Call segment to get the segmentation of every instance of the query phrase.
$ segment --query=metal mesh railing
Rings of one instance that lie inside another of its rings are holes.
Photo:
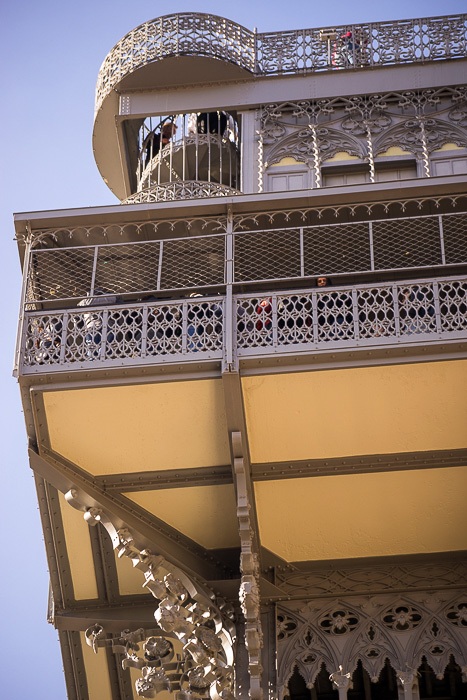
[[[338,275],[355,272],[383,271],[442,266],[446,264],[459,264],[467,262],[467,214],[447,214],[440,216],[426,216],[318,226],[257,232],[244,232],[235,234],[234,257],[234,280],[241,283],[267,280],[324,275]]]
[[[64,369],[180,361],[184,359],[222,359],[226,341],[227,315],[234,325],[234,351],[239,357],[248,355],[307,352],[332,348],[447,340],[467,336],[467,276],[406,283],[387,283],[271,293],[267,295],[234,295],[231,308],[226,309],[224,297],[202,297],[177,301],[125,305],[112,303],[97,307],[91,300],[80,308],[53,313],[35,312],[26,313],[22,336],[21,373],[46,372],[51,368]]]
[[[234,283],[241,284],[270,280],[297,279],[321,275],[334,276],[352,273],[414,269],[467,263],[467,214],[461,213],[314,226],[239,232],[234,233]],[[28,303],[79,298],[107,293],[141,295],[158,291],[219,287],[225,284],[225,234],[211,235],[137,243],[113,244],[85,247],[32,250],[26,299]]]
[[[167,15],[145,23],[131,31],[119,41],[106,57],[100,69],[96,89],[96,113],[105,98],[120,81],[125,76],[143,66],[170,56],[179,55],[204,56],[226,60],[250,71],[254,71],[255,62],[254,33],[234,22],[218,16],[192,12]]]
[[[209,236],[159,241],[58,249],[32,250],[27,297],[28,302],[78,298],[106,293],[123,294],[220,285],[224,283],[224,254],[225,240],[223,235]]]
[[[274,74],[352,68],[363,66],[379,66],[464,57],[467,50],[467,15],[453,15],[442,17],[402,20],[290,31],[261,33],[257,35],[257,73]]]

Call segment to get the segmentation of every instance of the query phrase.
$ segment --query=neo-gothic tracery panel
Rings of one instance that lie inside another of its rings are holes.
[[[416,669],[423,663],[427,664],[438,679],[442,677],[452,658],[463,673],[463,680],[467,680],[467,591],[436,590],[345,597],[296,600],[278,604],[276,612],[278,695],[280,699],[288,694],[287,685],[296,670],[311,689],[324,665],[330,677],[335,677],[334,683],[337,688],[340,679],[350,679],[360,663],[373,683],[377,683],[387,662],[393,668],[400,683],[409,682],[404,673],[412,672],[411,681],[416,680]]]
[[[408,166],[410,160],[417,163],[416,175],[428,177],[435,173],[432,164],[433,154],[447,146],[452,158],[463,156],[463,167],[467,172],[467,160],[462,150],[467,148],[467,90],[464,85],[452,88],[313,100],[264,105],[260,111],[260,127],[258,133],[259,189],[273,189],[272,183],[279,165],[305,164],[312,175],[312,187],[321,187],[326,184],[323,168],[352,168],[366,174],[360,181],[374,182],[378,179],[378,171],[383,164],[386,168],[393,162]],[[405,177],[414,177],[415,170],[409,168]],[[270,181],[265,183],[265,174]]]

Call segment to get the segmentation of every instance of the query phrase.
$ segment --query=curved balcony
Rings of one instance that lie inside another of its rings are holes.
[[[222,17],[200,13],[187,13],[170,14],[147,22],[132,30],[119,41],[106,57],[100,69],[96,89],[96,113],[104,99],[125,77],[146,65],[174,56],[194,56],[220,59],[251,72],[255,71],[255,52],[254,33],[238,24]]]
[[[375,67],[389,65],[465,57],[467,48],[467,14],[418,19],[400,20],[325,28],[304,29],[280,32],[255,33],[236,23],[219,16],[188,12],[168,15],[143,23],[123,37],[108,54],[100,68],[96,90],[96,113],[108,94],[129,75],[149,64],[176,56],[194,56],[218,59],[256,75],[292,73],[341,69],[363,66]]]
[[[181,13],[164,16],[146,23],[129,32],[109,53],[100,69],[96,90],[96,105],[93,138],[93,147],[97,165],[106,183],[120,200],[125,200],[138,189],[135,183],[136,154],[132,147],[134,129],[138,129],[148,108],[135,105],[136,97],[149,97],[150,113],[158,114],[163,104],[157,100],[164,89],[168,93],[181,86],[198,86],[204,83],[222,86],[268,76],[379,67],[463,58],[467,52],[467,15],[387,22],[258,34],[224,18],[200,13]],[[176,110],[191,108],[190,102]],[[230,103],[223,95],[222,105]],[[209,108],[216,109],[211,100]],[[205,179],[192,176],[191,180]]]
[[[148,203],[189,199],[234,196],[240,194],[238,190],[222,184],[202,181],[194,181],[186,180],[179,182],[171,182],[163,184],[154,184],[149,186],[143,190],[132,195],[121,203],[124,204]]]
[[[212,112],[172,115],[161,119],[153,129],[152,118],[145,119],[139,131],[138,162],[136,174],[138,192],[126,199],[125,203],[156,201],[229,195],[238,194],[239,172],[239,132],[235,117],[225,112]]]

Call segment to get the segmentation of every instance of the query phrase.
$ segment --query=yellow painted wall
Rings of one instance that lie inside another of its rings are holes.
[[[253,462],[283,461],[356,455],[463,448],[467,446],[467,361],[452,361],[269,375],[242,378],[242,383],[251,458]]]
[[[60,507],[71,574],[73,582],[74,596],[76,600],[93,599],[98,597],[97,586],[90,539],[89,526],[84,520],[83,513],[75,509],[67,503],[63,494],[59,493]]]
[[[324,161],[326,163],[341,161],[358,160],[357,156],[352,155],[344,151],[339,151],[341,152],[338,152],[332,157]]]
[[[463,147],[457,145],[457,144],[450,142],[451,143],[446,143],[440,148],[438,150],[437,148],[435,152],[443,151],[458,150],[462,150]]]
[[[239,546],[238,524],[236,513],[235,495],[233,485],[217,485],[199,486],[127,493],[126,496],[153,514],[195,541],[207,549]]]
[[[256,482],[255,491],[261,541],[263,545],[288,561],[322,560],[340,558],[364,557],[462,550],[467,548],[467,467],[390,472]]]
[[[111,686],[105,649],[100,649],[96,655],[92,648],[87,645],[84,632],[80,632],[80,636],[86,673],[86,677],[89,695],[89,700],[112,700]]]
[[[398,146],[392,146],[384,152],[378,153],[377,157],[389,156],[410,155],[414,155],[409,151],[405,150]]]
[[[269,167],[276,167],[290,165],[303,165],[303,162],[299,161],[298,161],[293,157],[287,156],[289,157],[283,157],[279,162],[271,164]]]
[[[54,450],[94,475],[221,465],[230,463],[223,393],[221,380],[201,380],[76,390],[44,392],[44,400],[51,445]]]

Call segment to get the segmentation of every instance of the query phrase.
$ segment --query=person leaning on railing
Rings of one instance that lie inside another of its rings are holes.
[[[321,327],[318,334],[320,340],[335,340],[344,339],[348,336],[344,325],[350,325],[353,321],[352,301],[351,296],[337,292],[319,293],[317,297],[318,325]],[[330,278],[325,276],[319,276],[316,281],[316,286],[320,289],[332,286],[332,282]]]
[[[164,146],[168,145],[171,140],[176,134],[177,126],[174,122],[170,121],[171,122],[163,124],[159,133],[152,132],[148,137],[144,146],[145,152],[145,162],[147,166],[151,159],[155,157]]]
[[[88,347],[87,356],[91,358],[99,357],[101,349],[100,345],[102,338],[103,321],[102,320],[102,312],[83,313],[82,320],[85,332],[85,342]],[[83,307],[107,305],[112,305],[120,303],[121,299],[116,294],[110,294],[104,288],[96,287],[92,296],[90,294],[79,302],[78,306]],[[107,342],[113,342],[115,335],[108,330],[112,325],[112,321],[109,317],[107,335]]]

